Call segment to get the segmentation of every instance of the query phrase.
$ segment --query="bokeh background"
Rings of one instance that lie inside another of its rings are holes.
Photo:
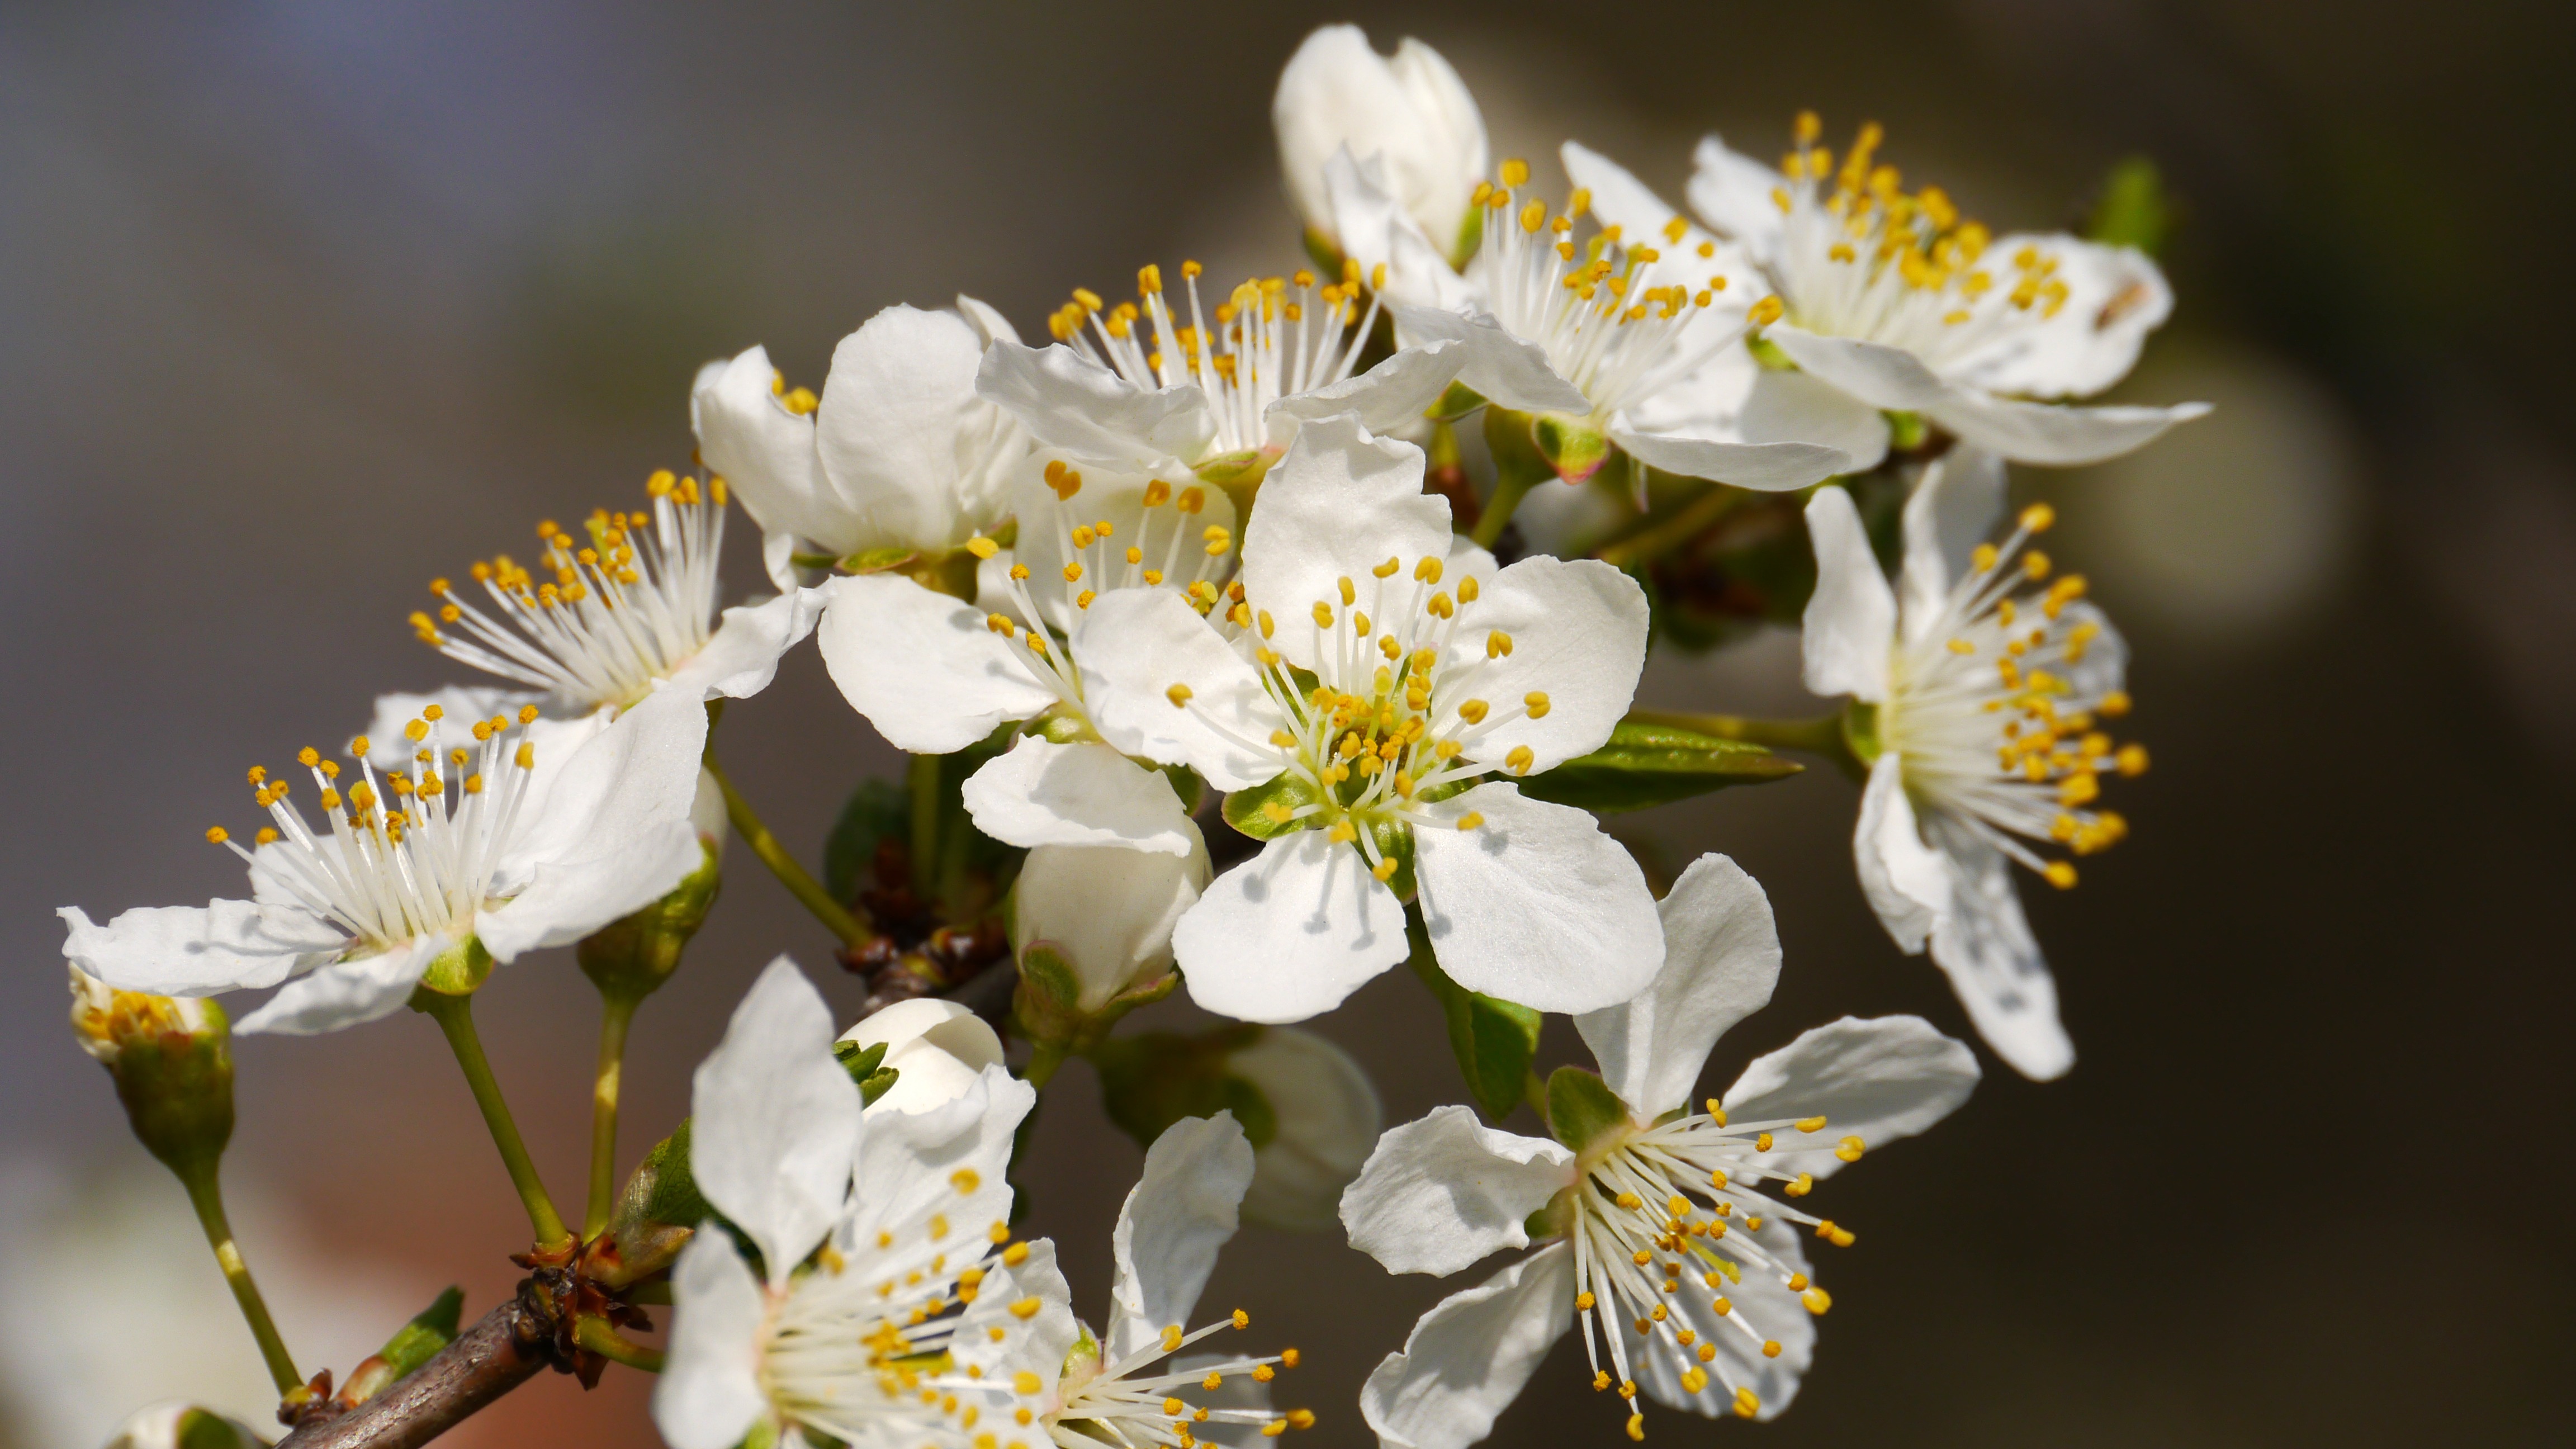
[[[2565,1443],[2576,1262],[2560,1222],[2570,1191],[2569,719],[2576,710],[2576,488],[2564,70],[2576,27],[2566,6],[2301,0],[1534,4],[403,5],[329,0],[205,7],[10,2],[0,16],[0,712],[13,769],[0,942],[0,1445],[83,1448],[144,1401],[195,1393],[256,1417],[265,1387],[174,1187],[127,1137],[106,1084],[68,1039],[53,906],[113,910],[234,891],[238,868],[200,830],[245,819],[240,770],[356,728],[373,692],[458,677],[403,626],[429,577],[523,540],[534,519],[616,502],[689,451],[683,391],[699,361],[765,341],[795,381],[819,385],[832,342],[884,304],[976,293],[1031,329],[1068,289],[1196,255],[1223,276],[1296,264],[1267,122],[1275,70],[1311,25],[1343,17],[1440,46],[1469,78],[1503,154],[1546,160],[1572,134],[1677,196],[1692,140],[1712,127],[1765,152],[1798,106],[1889,125],[1889,158],[2003,227],[2067,223],[2118,158],[2152,155],[2187,210],[2167,262],[2182,304],[2125,395],[2214,400],[2219,413],[2123,464],[2019,479],[2067,517],[2056,547],[2129,631],[2151,774],[2119,795],[2137,833],[2070,894],[2032,895],[2082,1061],[2042,1089],[1998,1069],[1954,1120],[1831,1184],[1833,1216],[1859,1227],[1804,1397],[1766,1428],[1654,1418],[1657,1435],[1810,1445]],[[445,1282],[463,1282],[474,1315],[508,1291],[524,1226],[434,1030],[408,1015],[338,1037],[243,1044],[235,1216],[303,1360],[342,1371]],[[1779,999],[1722,1046],[1711,1080],[1832,1014],[1915,1010],[1966,1034],[1934,971],[1886,944],[1850,879],[1851,787],[1821,772],[1628,819],[1652,850],[1732,852],[1770,888],[1789,956]],[[1246,1231],[1210,1293],[1306,1351],[1317,1444],[1361,1444],[1356,1383],[1448,1284],[1390,1278],[1337,1242]],[[687,1073],[760,963],[789,949],[852,1011],[824,938],[746,857],[684,973],[637,1024],[627,1122],[634,1151],[685,1111]],[[724,726],[735,775],[809,853],[852,783],[898,765],[803,654]],[[595,1016],[567,952],[499,972],[480,1010],[499,1068],[559,1195],[577,1191]],[[1037,1229],[1059,1235],[1082,1303],[1103,1306],[1109,1224],[1139,1160],[1074,1067],[1039,1133]],[[1320,1025],[1374,1071],[1393,1122],[1460,1095],[1429,1001],[1397,971]],[[652,1443],[641,1378],[616,1370],[594,1395],[548,1377],[458,1432],[457,1445]],[[1668,707],[1798,708],[1794,640],[1775,635],[1708,661],[1659,660],[1644,693]],[[1614,1442],[1568,1339],[1493,1443]]]

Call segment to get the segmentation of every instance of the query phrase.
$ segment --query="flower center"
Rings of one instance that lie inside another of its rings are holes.
[[[1697,1396],[1715,1384],[1739,1416],[1753,1417],[1761,1401],[1735,1359],[1721,1352],[1721,1336],[1735,1336],[1740,1354],[1778,1357],[1783,1346],[1758,1319],[1764,1311],[1734,1301],[1749,1279],[1766,1280],[1798,1296],[1809,1314],[1827,1312],[1831,1297],[1758,1237],[1772,1218],[1814,1227],[1817,1237],[1841,1247],[1852,1244],[1855,1234],[1778,1202],[1758,1187],[1776,1181],[1783,1196],[1802,1197],[1814,1187],[1812,1175],[1788,1173],[1758,1160],[1774,1150],[1775,1135],[1823,1133],[1825,1117],[1732,1124],[1713,1098],[1702,1112],[1632,1131],[1589,1165],[1569,1196],[1577,1264],[1577,1310],[1597,1391],[1613,1389],[1634,1403],[1634,1363],[1655,1358],[1685,1392]],[[1848,1135],[1830,1149],[1846,1161],[1858,1160],[1866,1144]],[[1631,1412],[1630,1437],[1642,1439],[1642,1415]],[[1611,1368],[1600,1364],[1600,1347],[1607,1347]]]
[[[581,540],[549,521],[537,525],[543,548],[532,571],[504,555],[472,565],[471,576],[489,595],[496,612],[487,613],[462,597],[444,577],[429,586],[442,601],[435,617],[416,611],[410,618],[420,640],[473,667],[547,690],[580,709],[632,704],[705,645],[714,629],[726,493],[722,478],[679,477],[665,469],[648,479],[651,513],[596,510],[582,526]]]
[[[1049,320],[1050,334],[1137,386],[1157,389],[1192,383],[1206,393],[1217,429],[1207,452],[1220,455],[1261,448],[1268,444],[1264,414],[1274,401],[1341,382],[1351,375],[1378,313],[1375,297],[1363,309],[1357,264],[1346,261],[1341,281],[1319,286],[1314,272],[1244,281],[1215,310],[1211,327],[1196,284],[1204,269],[1194,260],[1182,263],[1189,323],[1181,325],[1166,299],[1161,269],[1149,264],[1138,271],[1138,301],[1109,307],[1097,293],[1081,288]]]
[[[1228,1317],[1186,1333],[1180,1325],[1167,1326],[1155,1342],[1111,1364],[1091,1359],[1069,1369],[1056,1388],[1057,1408],[1037,1411],[1054,1443],[1074,1449],[1095,1445],[1193,1446],[1208,1426],[1259,1425],[1266,1437],[1313,1426],[1315,1415],[1302,1407],[1281,1413],[1250,1405],[1231,1407],[1191,1400],[1224,1393],[1228,1379],[1243,1375],[1264,1386],[1274,1380],[1280,1367],[1296,1367],[1301,1357],[1293,1347],[1268,1356],[1231,1357],[1183,1371],[1167,1360],[1188,1346],[1226,1329],[1248,1329],[1249,1315],[1239,1309]],[[1012,1386],[1027,1412],[1044,1391],[1036,1375],[1028,1374]]]
[[[1670,251],[1623,237],[1620,226],[1603,226],[1580,245],[1572,238],[1578,221],[1589,213],[1590,193],[1577,189],[1556,216],[1542,199],[1514,200],[1530,177],[1526,161],[1505,161],[1498,184],[1480,181],[1472,201],[1493,213],[1482,226],[1483,243],[1468,269],[1506,331],[1542,347],[1552,368],[1584,393],[1599,419],[1660,392],[1779,314],[1777,302],[1757,302],[1743,327],[1705,329],[1687,336],[1692,320],[1729,287],[1728,278],[1715,270],[1716,246],[1709,239],[1685,248],[1688,224],[1676,216],[1661,231]]]
[[[289,799],[289,781],[260,766],[247,772],[256,802],[274,822],[256,833],[257,855],[214,826],[206,839],[229,848],[310,911],[337,924],[362,946],[381,949],[436,933],[458,933],[468,925],[489,894],[507,842],[512,838],[536,760],[533,742],[514,735],[507,715],[472,722],[472,747],[445,745],[446,725],[439,705],[428,706],[405,730],[416,770],[389,769],[380,782],[364,736],[350,744],[361,776],[344,795],[339,788],[342,767],[308,746],[296,755],[318,789],[327,835],[315,834]],[[538,717],[533,705],[518,715],[517,734]]]
[[[2024,510],[2003,546],[1981,545],[1938,613],[1897,651],[1889,699],[1878,714],[1881,743],[1900,756],[1909,793],[1928,805],[1960,815],[2011,857],[2063,889],[2076,883],[2076,868],[2066,860],[2044,858],[2023,840],[2051,842],[2083,856],[2108,848],[2127,835],[2127,823],[2117,812],[2095,808],[2104,774],[2141,775],[2149,764],[2143,745],[2118,745],[2097,723],[2126,714],[2132,704],[2126,691],[2105,687],[2118,662],[2093,655],[2106,630],[2096,610],[2081,601],[2087,586],[2079,574],[2049,580],[2051,560],[2026,544],[2054,523],[2053,509],[2041,503]]]

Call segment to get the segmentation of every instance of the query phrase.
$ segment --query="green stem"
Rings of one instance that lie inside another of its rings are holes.
[[[603,1319],[584,1317],[577,1320],[574,1339],[580,1347],[599,1354],[605,1358],[646,1372],[659,1373],[663,1371],[665,1356],[663,1351],[631,1342],[620,1335]]]
[[[629,993],[604,993],[599,1053],[594,1085],[593,1118],[588,1196],[582,1232],[585,1240],[598,1237],[608,1225],[614,1203],[617,1132],[623,1056],[628,1029],[642,999]]]
[[[1495,493],[1486,503],[1468,538],[1478,546],[1490,549],[1508,524],[1521,501],[1536,484],[1552,474],[1536,475],[1505,468],[1499,474]]]
[[[1523,1099],[1538,1115],[1543,1123],[1547,1116],[1547,1095],[1545,1082],[1533,1069],[1525,1070],[1523,1088]]]
[[[1595,551],[1595,557],[1621,568],[1632,562],[1650,560],[1684,544],[1714,524],[1750,495],[1743,490],[1712,482],[1704,492],[1667,519],[1650,524]]]
[[[279,1394],[287,1395],[302,1387],[305,1381],[295,1365],[236,1244],[223,1206],[216,1158],[209,1154],[200,1166],[179,1173],[209,1243],[257,1344]]]
[[[528,1213],[536,1243],[543,1248],[567,1247],[574,1240],[543,1186],[484,1053],[471,1014],[471,998],[423,990],[416,995],[415,1002],[440,1025],[461,1068],[514,1185]]]
[[[1837,712],[1807,719],[1775,720],[1716,714],[1700,714],[1633,708],[1627,717],[1634,722],[1677,727],[1724,739],[1743,741],[1778,750],[1793,750],[1823,756],[1849,769],[1862,768],[1845,734],[1843,713]]]
[[[1042,1089],[1069,1056],[1068,1044],[1059,1042],[1038,1041],[1033,1043],[1033,1055],[1020,1075],[1034,1089]]]
[[[941,758],[933,755],[911,755],[906,778],[910,796],[910,868],[915,890],[927,895],[933,891],[937,866]]]
[[[702,763],[723,794],[731,827],[797,901],[845,945],[854,946],[868,939],[872,933],[828,893],[794,858],[774,836],[717,763],[711,742]]]

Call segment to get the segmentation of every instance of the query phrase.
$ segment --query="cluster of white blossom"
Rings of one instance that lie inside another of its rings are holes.
[[[1963,1102],[1980,1075],[1973,1051],[1915,1017],[1841,1018],[1760,1057],[1719,1097],[1695,1095],[1717,1037],[1769,1001],[1782,956],[1763,889],[1725,856],[1700,857],[1658,899],[1645,868],[1551,772],[1610,759],[1660,619],[1638,566],[1529,550],[1502,526],[1533,489],[1589,489],[1642,524],[1676,491],[1800,492],[1816,582],[1804,614],[1808,687],[1849,701],[1829,749],[1864,782],[1854,846],[1861,885],[1892,938],[1938,963],[1993,1051],[2034,1079],[2073,1063],[2012,866],[2061,886],[2126,827],[2097,797],[2146,756],[2103,732],[2128,707],[2121,636],[2030,543],[2054,515],[2034,503],[2002,535],[2007,463],[2072,466],[2127,452],[2204,409],[2074,405],[2124,376],[2171,297],[2140,251],[2060,234],[1990,234],[1935,187],[1904,191],[1872,125],[1838,158],[1804,115],[1777,170],[1707,138],[1682,210],[1572,141],[1564,198],[1539,196],[1522,161],[1493,162],[1476,101],[1436,51],[1407,39],[1390,60],[1342,26],[1305,41],[1273,102],[1281,159],[1318,268],[1219,288],[1193,263],[1140,269],[1133,302],[1076,290],[1035,348],[993,307],[887,308],[839,343],[819,392],[791,385],[759,346],[702,369],[688,398],[697,461],[649,480],[647,508],[542,525],[536,554],[479,563],[412,620],[423,641],[505,684],[385,696],[362,734],[247,780],[266,821],[247,842],[209,830],[248,866],[248,898],[63,919],[85,1006],[275,988],[240,1033],[324,1033],[474,990],[494,964],[626,928],[710,870],[745,812],[710,751],[715,705],[757,694],[809,634],[848,705],[900,750],[980,762],[912,803],[1012,860],[990,903],[1019,984],[1007,1013],[922,995],[868,1015],[838,1042],[825,1000],[784,957],[758,979],[698,1075],[685,1163],[706,1212],[666,1268],[676,1317],[653,1412],[676,1449],[785,1444],[981,1449],[1245,1443],[1314,1422],[1271,1401],[1295,1349],[1237,1350],[1246,1313],[1190,1322],[1237,1218],[1343,1231],[1391,1272],[1451,1275],[1502,1249],[1535,1249],[1427,1312],[1368,1379],[1359,1410],[1382,1446],[1446,1449],[1478,1442],[1568,1329],[1634,1437],[1644,1405],[1766,1419],[1793,1401],[1830,1299],[1802,1241],[1853,1242],[1802,1204],[1863,1148],[1923,1131]],[[1599,1069],[1525,1078],[1548,1137],[1503,1132],[1456,1105],[1387,1131],[1359,1066],[1302,1023],[1409,959],[1463,1010],[1569,1014]],[[1076,1318],[1050,1242],[1014,1236],[1013,1145],[1057,1059],[1092,1054],[1107,1082],[1202,1070],[1161,1119],[1112,1241],[1116,1283],[1100,1330]],[[1120,1014],[1173,988],[1235,1027],[1209,1069],[1108,1034]],[[724,519],[737,500],[759,530],[773,598],[721,609]],[[1495,480],[1481,499],[1452,485],[1458,424],[1480,411]],[[1881,480],[1901,569],[1883,573],[1854,479]]]

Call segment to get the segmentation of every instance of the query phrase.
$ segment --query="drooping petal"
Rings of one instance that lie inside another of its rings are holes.
[[[1016,846],[1111,846],[1186,858],[1202,844],[1166,774],[1139,765],[1105,744],[1094,742],[1060,744],[1030,735],[1017,741],[1009,752],[984,764],[962,787],[963,803],[980,831]]]
[[[844,1204],[860,1139],[861,1103],[857,1087],[831,1053],[833,1035],[828,1007],[792,961],[781,955],[762,973],[733,1014],[724,1039],[693,1074],[692,1174],[706,1199],[759,1246],[772,1286],[783,1285],[789,1274],[823,1238]]]
[[[1682,1384],[1674,1357],[1665,1353],[1631,1354],[1641,1389],[1661,1404],[1711,1417],[1734,1414],[1736,1404],[1729,1385],[1752,1389],[1759,1403],[1754,1416],[1759,1421],[1772,1419],[1789,1407],[1812,1360],[1818,1330],[1814,1318],[1801,1299],[1768,1270],[1745,1262],[1739,1279],[1726,1280],[1724,1296],[1730,1304],[1729,1314],[1717,1314],[1711,1294],[1685,1291],[1670,1299],[1676,1316],[1702,1344],[1713,1345],[1717,1352],[1706,1365],[1711,1380],[1695,1395]],[[1807,1274],[1809,1265],[1794,1228],[1775,1217],[1753,1236],[1788,1273]],[[1745,1324],[1757,1325],[1765,1338],[1758,1340],[1742,1331]],[[1775,1357],[1763,1352],[1766,1342],[1779,1342],[1782,1351]]]
[[[665,687],[696,695],[701,700],[717,697],[746,698],[765,689],[774,678],[780,658],[811,633],[822,611],[823,595],[820,589],[795,588],[762,603],[727,608],[706,646],[670,674]]]
[[[1299,1022],[1337,1006],[1360,986],[1408,956],[1402,907],[1388,886],[1375,879],[1355,848],[1331,842],[1322,831],[1301,830],[1270,840],[1261,854],[1218,877],[1175,928],[1173,946],[1192,1000],[1202,1009],[1239,1020],[1270,1023]]]
[[[1040,845],[1029,852],[1012,887],[1007,909],[1011,943],[1024,962],[1029,947],[1043,940],[1071,969],[1077,988],[1076,1009],[1088,1013],[1103,1010],[1117,995],[1161,981],[1171,968],[1173,928],[1209,883],[1210,863],[1194,823],[1180,820],[1192,848],[1183,856],[1144,852],[1122,845]]]
[[[1607,563],[1534,555],[1482,578],[1479,598],[1460,612],[1460,626],[1452,640],[1452,670],[1472,671],[1457,685],[1442,684],[1440,736],[1468,730],[1456,712],[1474,697],[1490,707],[1492,723],[1473,735],[1469,754],[1482,761],[1503,761],[1521,747],[1532,751],[1524,774],[1538,774],[1602,746],[1629,708],[1644,661],[1651,615],[1642,589],[1627,574]]]
[[[1805,511],[1817,563],[1817,580],[1803,617],[1804,682],[1809,692],[1828,697],[1847,695],[1866,703],[1883,703],[1888,697],[1891,655],[1898,620],[1896,598],[1880,568],[1847,490],[1837,487],[1819,489]]]
[[[1463,987],[1548,1012],[1585,1013],[1625,1001],[1645,989],[1663,963],[1665,946],[1653,896],[1636,861],[1583,810],[1523,797],[1515,783],[1490,781],[1431,808],[1438,822],[1416,827],[1416,866],[1425,921],[1440,967]],[[1480,826],[1460,830],[1455,823],[1470,813],[1484,817]]]
[[[1954,584],[1968,573],[1974,549],[1987,538],[2004,507],[2007,480],[2004,459],[1994,454],[1960,445],[1927,467],[1903,511],[1904,560],[1899,581],[1900,611],[1907,643],[1917,642],[1938,616]]]
[[[463,945],[442,935],[402,944],[376,955],[329,963],[291,981],[266,1002],[234,1023],[233,1034],[310,1036],[331,1032],[387,1017],[406,1006],[427,968],[442,954]]]
[[[1749,443],[1672,433],[1644,432],[1615,420],[1608,434],[1619,447],[1648,465],[1679,476],[1709,479],[1753,491],[1780,492],[1805,488],[1832,476],[1862,471],[1862,465],[1849,453],[1835,447],[1802,442]]]
[[[1952,888],[1948,866],[1941,856],[1924,843],[1910,798],[1904,788],[1902,758],[1890,752],[1874,762],[1864,792],[1854,839],[1855,866],[1866,897],[1896,945],[1910,954],[1923,951],[1937,914],[1948,908]]]
[[[1254,1174],[1254,1151],[1229,1111],[1207,1118],[1183,1118],[1164,1130],[1148,1151],[1140,1178],[1123,1205],[1113,1235],[1114,1274],[1106,1346],[1112,1362],[1147,1346],[1174,1325],[1186,1326],[1222,1248],[1238,1229],[1239,1204]]]
[[[802,537],[830,547],[844,534],[839,504],[823,475],[812,418],[790,412],[772,387],[779,376],[764,348],[754,346],[720,367],[714,364],[700,371],[692,401],[700,454],[712,472],[725,478],[732,492],[767,535]]]
[[[1293,441],[1298,425],[1348,412],[1355,414],[1365,431],[1384,434],[1418,421],[1454,380],[1465,360],[1465,350],[1456,343],[1435,342],[1400,349],[1366,372],[1325,387],[1284,397],[1270,406],[1268,436],[1273,446],[1284,447]]]
[[[1255,1174],[1242,1206],[1243,1217],[1260,1226],[1313,1233],[1333,1226],[1342,1194],[1359,1172],[1383,1130],[1383,1108],[1367,1074],[1349,1054],[1319,1034],[1292,1027],[1270,1027],[1251,1045],[1233,1051],[1225,1061],[1228,1075],[1251,1085],[1270,1106],[1276,1124],[1272,1138],[1255,1149]]]
[[[1189,766],[1219,790],[1246,789],[1276,779],[1287,766],[1281,749],[1268,741],[1287,723],[1252,667],[1177,592],[1159,588],[1137,588],[1104,593],[1085,613],[1074,651],[1082,672],[1084,700],[1095,728],[1120,753]],[[1175,704],[1174,685],[1187,690]]]
[[[835,531],[811,536],[841,554],[884,548],[939,550],[955,547],[999,518],[1007,505],[995,452],[1020,453],[994,406],[977,393],[977,375],[986,348],[979,330],[955,313],[925,311],[898,304],[882,310],[837,345],[814,422],[821,466],[839,507]]]
[[[1410,305],[1391,306],[1402,339],[1418,346],[1446,340],[1461,345],[1460,381],[1495,404],[1527,412],[1553,412],[1588,417],[1594,404],[1550,364],[1543,346],[1512,335],[1492,313],[1478,306],[1462,310]]]
[[[1966,1101],[1981,1076],[1973,1051],[1916,1016],[1902,1015],[1871,1019],[1845,1018],[1805,1032],[1788,1046],[1755,1059],[1722,1099],[1730,1117],[1746,1120],[1824,1116],[1827,1125],[1817,1133],[1776,1132],[1781,1150],[1754,1158],[1768,1168],[1826,1178],[1847,1164],[1838,1154],[1848,1137],[1858,1137],[1868,1149],[1925,1131]]]
[[[891,574],[836,578],[822,586],[826,608],[816,632],[818,648],[833,679],[849,703],[891,743],[913,753],[948,754],[985,738],[1002,722],[1031,717],[1057,701],[1058,693],[1041,683],[1025,658],[1026,647],[994,633],[974,607]]]
[[[1688,1101],[1710,1049],[1726,1030],[1770,1001],[1782,955],[1770,905],[1760,885],[1728,857],[1708,853],[1690,864],[1658,907],[1665,940],[1665,965],[1645,991],[1628,1002],[1575,1018],[1575,1024],[1612,1090],[1644,1121]]]
[[[2075,1050],[2059,1020],[2053,980],[2021,908],[2010,860],[1971,826],[1937,813],[1926,818],[1927,835],[1947,866],[1950,889],[1948,906],[1935,917],[1929,949],[1984,1039],[2007,1062],[2032,1080],[2052,1080],[2072,1068]]]
[[[1482,1283],[1443,1300],[1415,1323],[1403,1350],[1384,1359],[1363,1386],[1362,1415],[1383,1449],[1462,1449],[1487,1437],[1500,1413],[1516,1398],[1553,1346],[1573,1324],[1574,1267],[1571,1247],[1561,1242],[1510,1265]]]
[[[2189,403],[2164,408],[2128,406],[2083,407],[2009,400],[1941,380],[1909,351],[1856,339],[1820,336],[1783,324],[1768,328],[1765,338],[1805,370],[1877,408],[1919,412],[1968,443],[2016,461],[2053,466],[2073,466],[2103,461],[2140,447],[2174,425],[2206,414],[2207,404]]]
[[[1134,385],[1061,343],[1037,350],[1014,343],[997,342],[984,355],[977,385],[984,397],[1011,412],[1037,441],[1090,464],[1146,472],[1172,464],[1186,467],[1202,457],[1217,429],[1205,392],[1192,383],[1150,390]]]
[[[1771,167],[1729,149],[1716,133],[1703,137],[1694,153],[1695,170],[1686,192],[1691,209],[1716,232],[1740,244],[1758,261],[1767,264],[1779,257],[1785,212],[1774,198],[1785,189],[1786,179]]]
[[[337,954],[350,943],[345,932],[293,905],[214,900],[205,907],[147,907],[123,911],[103,927],[93,923],[79,907],[63,907],[56,912],[67,928],[63,954],[74,964],[119,990],[171,996],[203,996],[274,985],[298,969]]]
[[[1574,1180],[1572,1152],[1551,1140],[1518,1135],[1482,1125],[1471,1108],[1453,1103],[1384,1133],[1340,1201],[1340,1216],[1353,1248],[1371,1255],[1391,1272],[1448,1276],[1495,1252],[1529,1244],[1524,1221]]]
[[[1346,414],[1308,424],[1266,479],[1244,537],[1242,582],[1253,608],[1272,614],[1278,628],[1268,643],[1300,667],[1313,667],[1326,627],[1311,615],[1318,602],[1342,611],[1341,580],[1362,588],[1378,583],[1371,572],[1392,557],[1407,571],[1423,557],[1446,559],[1452,537],[1446,500],[1422,493],[1425,462],[1420,450],[1397,439],[1374,437]]]
[[[1005,1056],[995,1029],[969,1008],[957,1002],[933,997],[920,997],[894,1003],[860,1020],[837,1040],[866,1047],[884,1044],[889,1048],[880,1065],[898,1071],[894,1086],[869,1106],[870,1115],[924,1112],[964,1096],[987,1068],[1002,1065]]]
[[[1996,257],[2013,257],[2025,247],[2036,247],[2057,264],[2050,278],[2067,286],[2067,296],[2053,311],[2028,313],[2029,324],[2003,332],[1994,342],[1944,367],[1951,380],[1996,393],[2046,399],[2089,396],[2115,384],[2131,370],[2147,336],[2171,315],[2172,293],[2155,261],[2133,248],[2092,242],[2061,234],[2010,234],[1993,239],[1987,250]]]
[[[759,1362],[766,1307],[764,1291],[725,1233],[701,1231],[681,1252],[671,1274],[674,1316],[664,1369],[654,1388],[651,1407],[655,1425],[673,1449],[734,1449],[770,1408],[759,1379]]]

